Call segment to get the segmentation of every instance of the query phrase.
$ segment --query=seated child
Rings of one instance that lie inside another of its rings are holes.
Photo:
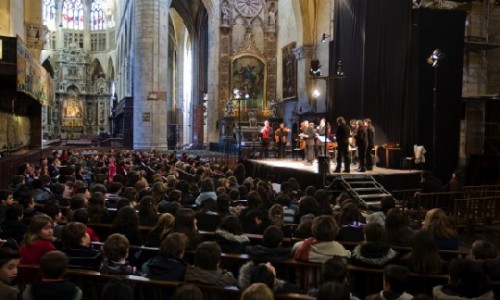
[[[95,271],[99,270],[102,260],[102,253],[98,250],[94,249],[90,247],[90,237],[86,231],[86,227],[84,224],[77,222],[71,222],[63,227],[61,234],[61,240],[63,245],[64,251],[67,255],[69,259],[68,267],[73,268],[79,268],[95,270]]]
[[[384,268],[383,279],[383,288],[381,292],[376,294],[370,295],[365,298],[365,300],[379,300],[390,299],[409,300],[414,299],[412,295],[406,292],[408,286],[410,275],[408,268],[402,266],[390,264]]]
[[[104,243],[104,249],[103,247],[104,257],[105,257],[100,271],[102,274],[121,275],[132,275],[136,273],[136,268],[131,265],[127,260],[129,253],[129,241],[123,234],[116,233],[109,236]]]
[[[40,271],[42,279],[34,282],[25,289],[22,296],[22,300],[40,299],[63,300],[80,300],[82,296],[82,291],[74,283],[64,279],[68,263],[68,258],[62,251],[52,251],[47,253],[41,258],[40,265]]]
[[[185,281],[187,282],[211,285],[220,286],[237,286],[237,281],[231,273],[220,268],[221,247],[215,242],[203,242],[196,248],[195,252],[194,265],[188,267],[185,276]]]
[[[43,213],[32,217],[27,233],[25,235],[19,251],[21,255],[21,264],[39,264],[41,257],[46,253],[56,249],[52,242],[53,240],[53,222],[51,218]]]
[[[10,285],[12,281],[16,278],[17,274],[17,267],[19,264],[20,256],[18,252],[7,248],[0,248],[0,299],[7,300],[18,300],[18,290]]]

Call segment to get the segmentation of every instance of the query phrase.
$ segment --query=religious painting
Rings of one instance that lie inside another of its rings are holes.
[[[283,99],[297,98],[297,64],[295,56],[293,50],[296,46],[295,41],[283,47],[282,52],[282,73],[283,71],[282,77],[283,81],[282,82],[283,95]]]
[[[62,114],[63,122],[63,126],[83,126],[84,113],[82,100],[75,97],[68,97],[63,102],[63,109]]]
[[[265,71],[265,66],[263,62],[257,58],[252,56],[245,56],[237,59],[232,62],[231,91],[238,90],[242,99],[241,108],[242,110],[255,109],[261,110],[263,107],[265,91],[264,81]]]

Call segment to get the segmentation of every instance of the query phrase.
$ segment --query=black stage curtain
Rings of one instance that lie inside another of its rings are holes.
[[[405,150],[407,155],[413,155],[413,144],[425,145],[428,161],[433,161],[433,132],[432,128],[433,118],[432,104],[433,100],[434,70],[426,61],[434,49],[439,48],[448,55],[438,69],[438,98],[436,134],[439,146],[436,151],[437,157],[437,173],[441,172],[449,177],[451,170],[456,167],[458,152],[460,109],[463,57],[463,44],[465,13],[460,11],[421,9],[412,10],[410,0],[340,0],[335,3],[335,38],[330,44],[330,57],[329,74],[335,74],[338,60],[342,61],[345,77],[332,79],[334,88],[329,89],[328,109],[330,122],[334,122],[336,117],[342,115],[347,119],[371,117],[376,129],[376,144],[399,143]],[[435,167],[428,164],[428,168]]]
[[[463,60],[465,17],[465,11],[453,10],[417,9],[413,11],[413,21],[411,59],[412,63],[410,71],[407,101],[414,104],[417,117],[416,122],[418,126],[414,128],[415,142],[425,146],[427,151],[427,165],[435,171],[437,176],[444,180],[450,178],[453,171],[457,167],[460,135],[460,121],[462,117],[462,100]],[[435,49],[440,49],[446,56],[435,69],[426,61]],[[436,82],[436,126],[435,135],[436,145],[433,145],[434,134],[433,129],[434,120],[433,116],[434,88]]]
[[[339,60],[343,63],[345,77],[341,79],[336,78],[334,82],[333,97],[334,101],[330,102],[329,111],[334,113],[331,119],[341,115],[347,119],[371,117],[377,131],[376,138],[376,144],[391,142],[404,142],[406,128],[403,124],[405,107],[404,97],[406,89],[406,78],[408,62],[408,52],[411,29],[411,0],[378,0],[374,1],[356,0],[340,0],[335,2],[335,33],[334,40],[331,45],[330,74],[334,74]]]

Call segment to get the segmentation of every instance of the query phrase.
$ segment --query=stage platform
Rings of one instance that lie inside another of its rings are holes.
[[[287,180],[292,177],[296,178],[300,182],[302,190],[311,185],[320,188],[327,186],[338,176],[347,173],[333,173],[336,165],[333,161],[330,165],[330,169],[328,174],[317,172],[319,171],[317,159],[312,165],[306,165],[304,161],[291,159],[250,159],[242,161],[246,167],[249,176],[265,178],[269,175],[273,175],[275,182],[279,183]],[[355,171],[358,165],[351,165],[351,171],[348,175],[353,175],[360,174],[373,176],[388,191],[404,189],[412,189],[420,187],[420,176],[421,170],[405,169],[391,169],[374,166],[373,170],[362,173]]]

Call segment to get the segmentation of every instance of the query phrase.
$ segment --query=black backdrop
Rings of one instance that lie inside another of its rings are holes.
[[[373,1],[357,0],[340,0],[335,2],[335,32],[334,39],[330,44],[330,57],[329,74],[334,74],[339,60],[343,62],[345,77],[341,79],[332,79],[328,103],[329,121],[334,123],[336,117],[341,115],[347,119],[371,117],[376,129],[376,144],[399,143],[406,151],[408,156],[412,154],[414,144],[424,145],[427,150],[427,168],[431,170],[434,152],[432,142],[434,69],[425,61],[435,48],[439,48],[447,55],[438,68],[437,111],[437,166],[436,173],[443,179],[449,176],[457,164],[460,122],[463,45],[465,12],[459,11],[420,9],[412,10],[410,0],[377,0]]]

